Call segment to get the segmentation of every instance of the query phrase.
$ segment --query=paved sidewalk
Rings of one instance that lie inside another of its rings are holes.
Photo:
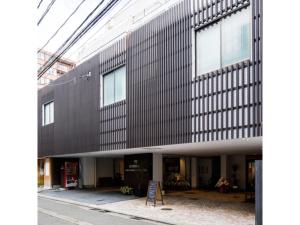
[[[65,199],[72,200],[79,202],[95,205],[101,205],[114,202],[125,201],[130,200],[138,198],[132,195],[124,195],[120,193],[119,189],[99,190],[92,190],[86,189],[78,190],[76,189],[72,190],[56,189],[52,189],[50,190],[45,190],[38,192],[41,194],[52,197]]]
[[[55,197],[51,196],[47,193],[40,193],[39,196],[44,197],[53,198],[57,200],[61,200],[76,204],[82,204],[86,206],[97,208],[123,214],[135,216],[171,224],[186,225],[255,225],[255,205],[252,203],[245,203],[239,194],[226,195],[214,192],[208,192],[194,191],[192,192],[178,192],[166,195],[164,198],[165,206],[158,203],[156,207],[149,205],[145,206],[145,198],[141,198],[110,202],[106,202],[100,205],[93,204],[68,198],[67,194],[62,198]],[[66,191],[63,193],[67,193],[70,191]]]

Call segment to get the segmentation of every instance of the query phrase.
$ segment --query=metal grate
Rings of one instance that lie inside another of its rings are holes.
[[[161,208],[161,210],[168,211],[174,210],[171,208]]]

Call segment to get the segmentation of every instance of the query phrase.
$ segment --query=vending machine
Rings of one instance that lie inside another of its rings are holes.
[[[65,162],[64,169],[64,186],[65,188],[76,187],[78,186],[78,162]]]

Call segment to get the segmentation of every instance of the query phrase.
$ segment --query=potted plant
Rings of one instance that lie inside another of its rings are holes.
[[[122,186],[120,189],[121,193],[124,194],[129,195],[133,194],[133,188],[132,188],[128,186]]]

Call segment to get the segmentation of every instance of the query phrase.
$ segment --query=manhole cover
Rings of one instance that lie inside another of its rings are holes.
[[[161,208],[161,210],[167,210],[165,211],[170,210],[174,210],[171,208]]]

